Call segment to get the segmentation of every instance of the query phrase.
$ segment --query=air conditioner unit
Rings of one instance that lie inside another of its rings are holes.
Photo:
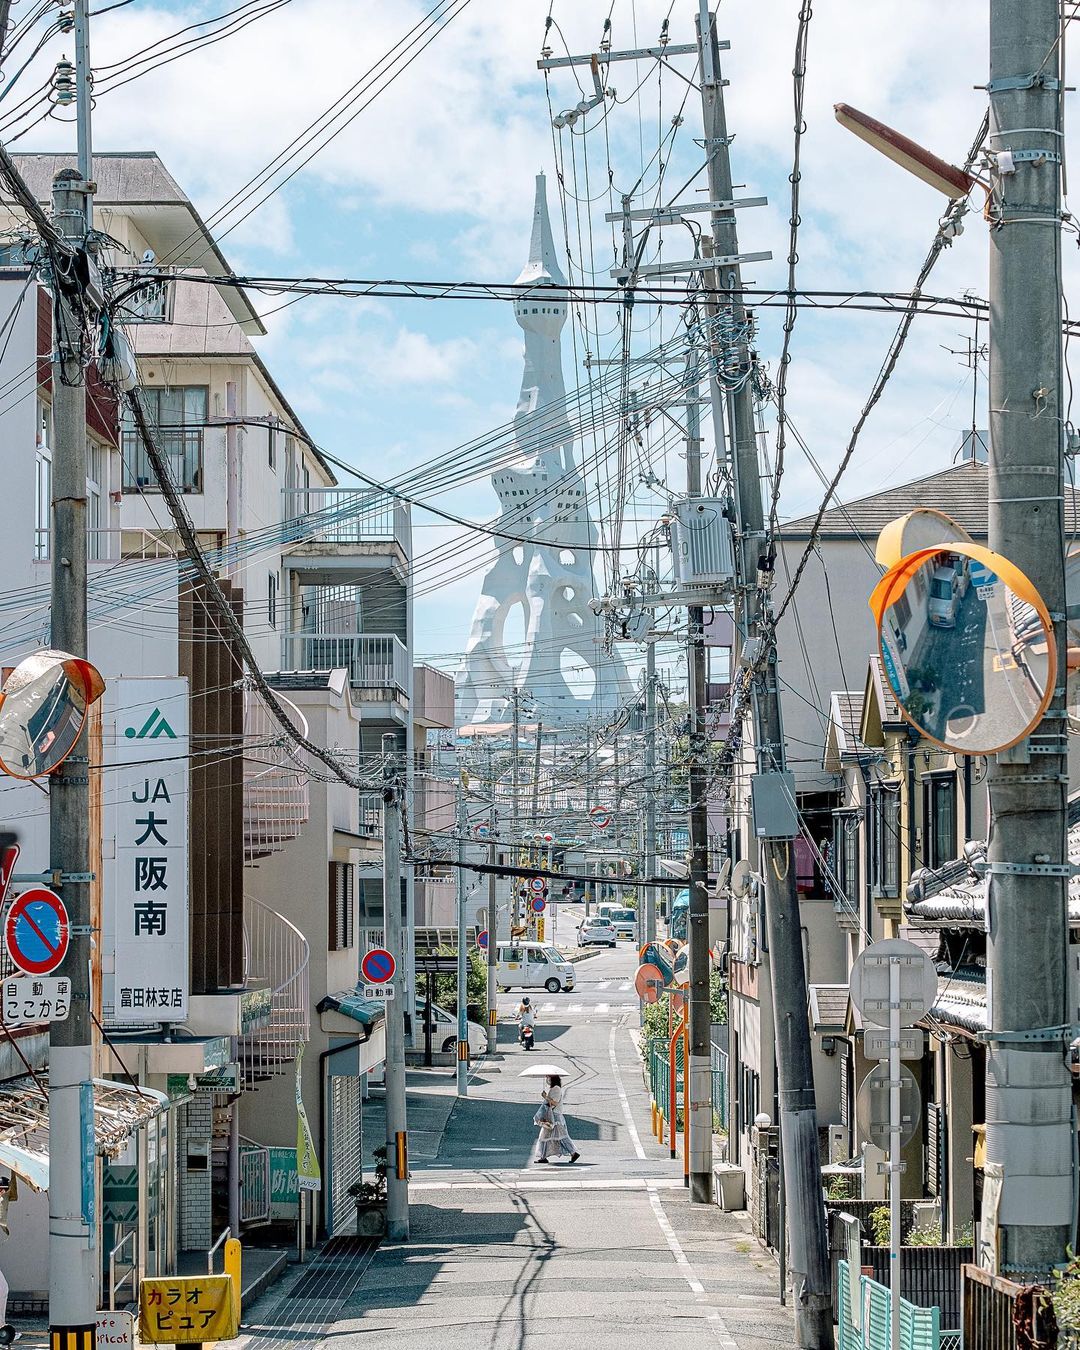
[[[670,522],[671,540],[676,578],[681,586],[722,586],[731,582],[734,576],[734,547],[731,523],[724,515],[725,502],[715,498],[695,498],[675,504]]]

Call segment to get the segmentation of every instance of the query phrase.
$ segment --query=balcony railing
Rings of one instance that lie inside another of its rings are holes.
[[[283,489],[286,538],[296,542],[313,542],[344,545],[386,541],[396,541],[408,557],[410,551],[410,528],[408,507],[402,502],[373,490],[356,490],[329,488]]]
[[[297,838],[308,818],[309,810],[308,778],[290,753],[279,723],[272,718],[263,700],[251,690],[244,690],[244,783],[243,798],[245,863],[249,864],[284,848],[287,843]],[[308,734],[308,726],[301,710],[279,693],[278,701],[302,736]]]
[[[350,681],[355,688],[395,688],[406,694],[408,690],[411,665],[406,647],[396,636],[388,634],[324,634],[290,633],[284,637],[284,667],[293,670],[322,670],[344,668],[349,672]]]

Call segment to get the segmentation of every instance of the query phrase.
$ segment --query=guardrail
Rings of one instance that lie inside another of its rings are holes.
[[[108,1263],[109,1269],[109,1301],[108,1306],[110,1311],[116,1311],[116,1295],[130,1277],[132,1286],[132,1301],[137,1303],[140,1278],[138,1271],[137,1246],[132,1245],[132,1258],[122,1276],[117,1281],[117,1258],[125,1246],[137,1239],[137,1229],[133,1229],[110,1250]]]

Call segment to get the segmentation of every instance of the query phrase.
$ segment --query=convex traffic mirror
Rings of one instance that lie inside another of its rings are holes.
[[[1008,748],[1028,735],[1042,718],[1054,688],[1056,659],[1050,619],[1044,603],[1028,578],[1003,556],[960,538],[950,538],[921,548],[894,561],[870,597],[885,675],[904,717],[926,737],[954,753],[989,754]]]
[[[18,664],[5,681],[0,692],[0,768],[13,777],[31,779],[46,775],[55,770],[74,749],[85,723],[88,708],[104,692],[104,683],[98,671],[90,663],[60,651],[46,650],[34,654]]]

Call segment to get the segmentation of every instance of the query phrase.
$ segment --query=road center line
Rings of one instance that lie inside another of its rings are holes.
[[[609,1039],[609,1055],[616,1089],[629,1133],[637,1156],[641,1161],[646,1157],[636,1126],[617,1060],[616,1049],[616,1035],[619,1023],[613,1021]]]
[[[659,1227],[666,1240],[675,1262],[692,1292],[699,1297],[704,1296],[706,1291],[701,1281],[697,1278],[672,1226],[665,1213],[657,1189],[650,1183],[648,1189],[649,1200]],[[708,1311],[706,1319],[726,1350],[739,1350],[738,1346],[728,1330],[720,1311],[713,1308]]]

